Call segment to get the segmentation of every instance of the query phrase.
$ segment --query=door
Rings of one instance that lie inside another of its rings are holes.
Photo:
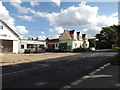
[[[2,51],[2,53],[12,53],[13,51],[13,40],[0,40],[2,41],[1,45],[3,46]]]

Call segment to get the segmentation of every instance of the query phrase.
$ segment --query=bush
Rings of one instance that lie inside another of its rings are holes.
[[[74,52],[81,52],[85,50],[82,48],[77,48],[72,51]]]
[[[116,65],[120,66],[120,53],[116,54],[118,55],[113,56],[110,62],[112,65]]]

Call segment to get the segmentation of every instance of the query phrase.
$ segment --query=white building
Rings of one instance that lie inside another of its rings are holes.
[[[4,21],[0,20],[0,53],[24,53],[25,49],[32,48],[34,46],[38,46],[39,48],[46,47],[46,42],[45,41],[36,39],[36,40],[21,39],[20,39],[18,35],[7,25]]]
[[[18,53],[19,49],[19,37],[6,23],[1,20],[0,21],[0,53]]]
[[[59,40],[59,49],[61,50],[68,51],[72,51],[77,48],[81,48],[79,47],[84,48],[89,48],[89,41],[87,39],[87,35],[85,34],[80,33],[82,32],[76,32],[76,30],[70,30],[72,31],[66,30],[64,30],[64,31],[60,37]]]
[[[82,32],[77,32],[74,30],[68,31],[70,30],[64,30],[64,31],[60,37],[58,38],[60,39],[55,39],[47,40],[47,47],[48,51],[72,51],[77,48],[89,48],[89,42],[87,38],[87,35],[85,34],[80,33]]]
[[[38,49],[46,47],[46,42],[43,40],[33,40],[25,39],[21,39],[20,42],[20,46],[19,51],[20,53],[24,53],[25,49],[33,49],[37,48]]]

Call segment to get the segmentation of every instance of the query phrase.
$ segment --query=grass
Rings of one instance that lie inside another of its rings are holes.
[[[112,47],[112,49],[120,49],[120,47]]]
[[[113,56],[110,62],[113,66],[114,65],[120,66],[120,53],[116,54],[118,55]]]

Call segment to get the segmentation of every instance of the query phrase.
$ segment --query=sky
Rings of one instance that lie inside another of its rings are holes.
[[[40,40],[45,40],[43,39],[49,38],[53,39],[54,38],[58,38],[61,33],[63,33],[64,30],[72,30],[74,29],[83,33],[83,34],[86,33],[88,37],[88,38],[95,37],[96,34],[100,32],[102,27],[104,27],[118,24],[118,3],[116,2],[83,2],[85,1],[79,2],[60,2],[60,0],[52,0],[52,2],[32,2],[34,1],[28,2],[23,2],[20,0],[16,0],[13,2],[1,2],[0,0],[0,19],[1,19],[7,23],[21,38],[25,38],[32,37],[34,38],[39,37]]]

